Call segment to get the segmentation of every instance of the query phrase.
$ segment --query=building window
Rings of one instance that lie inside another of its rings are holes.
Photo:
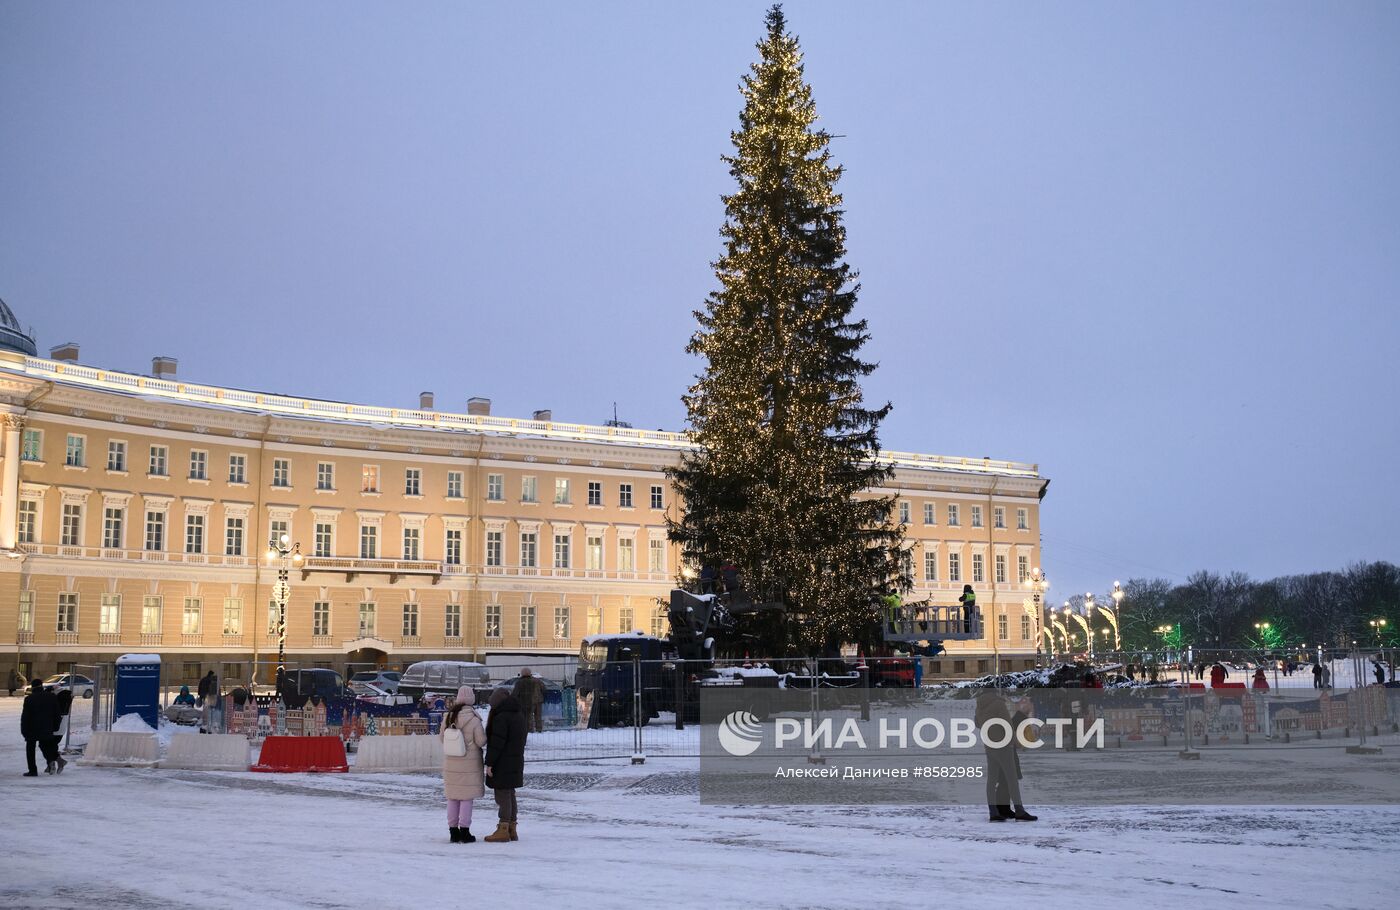
[[[937,555],[936,551],[925,551],[923,560],[924,566],[924,580],[928,582],[936,582],[938,577],[937,568]]]
[[[983,520],[982,507],[979,505],[974,505],[970,507],[971,509],[971,527],[976,528],[983,528]]]
[[[999,641],[1005,641],[1009,639],[1009,624],[1008,617],[1004,614],[997,615],[997,632]]]
[[[34,603],[35,593],[31,590],[20,590],[19,595],[18,631],[29,633],[34,632]]]
[[[380,490],[379,484],[380,476],[379,466],[375,465],[362,465],[362,485],[361,489],[362,493],[378,493]]]
[[[587,611],[587,635],[598,635],[602,633],[602,609],[599,607],[589,607]]]
[[[148,635],[159,634],[162,630],[162,600],[160,596],[148,595],[143,597],[141,621],[141,632]]]
[[[951,527],[956,527],[960,525],[959,514],[959,506],[956,504],[949,504],[947,507],[947,524]]]
[[[948,580],[951,582],[961,582],[961,558],[959,553],[950,552],[948,555]]]
[[[650,490],[650,507],[655,510],[664,510],[664,487],[661,485],[651,485]]]
[[[60,540],[62,546],[81,546],[81,527],[82,505],[74,503],[63,503],[61,513],[61,531]]]
[[[106,549],[121,549],[123,545],[124,508],[108,507],[104,509],[103,538],[102,546]]]
[[[107,466],[107,471],[122,472],[127,471],[127,445],[125,441],[111,440],[108,447]]]
[[[666,610],[663,608],[658,608],[652,612],[651,635],[658,638],[662,637],[665,633],[668,622]]]
[[[157,511],[147,511],[145,526],[145,550],[159,552],[164,550],[164,538],[166,513]]]
[[[566,640],[570,638],[571,631],[570,616],[570,608],[567,606],[556,606],[554,610],[554,636],[555,640]]]
[[[463,498],[463,473],[459,471],[450,471],[447,473],[446,492],[447,498]]]
[[[312,636],[328,636],[330,632],[330,601],[315,601],[313,605],[312,620]]]
[[[619,632],[626,633],[633,631],[635,627],[634,612],[633,608],[629,607],[624,607],[619,609]]]
[[[378,526],[365,524],[360,526],[360,559],[378,559]]]
[[[594,571],[601,571],[603,567],[603,553],[604,543],[602,535],[588,536],[586,540],[586,569]]]
[[[159,445],[151,445],[149,449],[148,472],[151,476],[168,476],[168,447]]]
[[[240,598],[230,598],[224,600],[222,628],[223,635],[242,635],[242,603]]]
[[[183,602],[182,623],[182,633],[189,635],[200,634],[202,626],[202,600],[198,597],[186,597]]]
[[[1017,555],[1017,565],[1018,583],[1024,583],[1028,581],[1030,577],[1028,562],[1028,557],[1024,555]]]
[[[1028,530],[1028,510],[1024,508],[1017,508],[1017,530],[1023,531]]]
[[[37,527],[38,503],[34,500],[20,500],[19,504],[17,528],[17,540],[22,543],[35,543],[37,538]]]
[[[77,629],[78,605],[78,594],[74,592],[63,592],[58,594],[56,631],[60,633],[76,633]]]
[[[504,475],[493,473],[487,475],[487,493],[486,498],[490,501],[504,501]]]
[[[404,528],[403,533],[403,559],[415,561],[421,559],[421,531],[417,528]]]
[[[196,450],[192,450],[190,454],[190,460],[189,479],[194,480],[207,480],[207,470],[208,456],[207,452]]]
[[[899,501],[898,506],[899,522],[906,525],[910,523],[911,519],[911,507],[909,502],[905,501]]]
[[[189,554],[204,554],[205,545],[204,541],[205,535],[205,516],[192,514],[186,516],[186,537],[185,552]]]
[[[99,621],[99,633],[104,634],[118,634],[120,630],[120,617],[121,595],[113,593],[103,593],[100,598]]]
[[[622,508],[633,508],[632,489],[632,483],[619,484],[619,506]]]
[[[1005,529],[1005,508],[998,506],[993,508],[993,525],[994,529]]]
[[[484,620],[484,636],[488,639],[500,639],[502,635],[502,606],[497,603],[485,605]]]
[[[931,502],[925,502],[923,505],[923,524],[929,526],[936,525],[936,504]]]
[[[446,638],[461,638],[461,605],[456,603],[447,603],[445,607],[444,634]]]
[[[620,538],[618,542],[618,572],[635,572],[635,547],[633,538]]]
[[[334,491],[334,464],[327,462],[318,462],[317,469],[317,489],[325,491]]]
[[[1006,557],[998,553],[994,558],[994,562],[995,582],[999,584],[1006,584]]]
[[[85,437],[80,435],[68,434],[66,438],[65,465],[75,467],[85,467]]]
[[[571,536],[566,533],[554,533],[554,568],[567,569],[571,567]]]
[[[556,478],[554,486],[554,503],[560,505],[566,505],[571,503],[570,481],[566,478]]]
[[[281,612],[275,600],[268,600],[267,627],[267,634],[270,636],[275,636],[279,634],[279,621],[281,617]]]
[[[982,553],[974,553],[972,557],[972,583],[984,583],[984,557]]]
[[[462,565],[462,531],[458,529],[448,529],[445,533],[445,563],[451,565]]]
[[[313,553],[315,557],[328,558],[333,555],[333,525],[328,522],[316,522],[314,526],[314,534]]]
[[[520,533],[520,566],[528,568],[537,567],[538,558],[537,554],[538,544],[538,537],[537,532],[530,531]]]
[[[1023,614],[1020,618],[1020,636],[1023,641],[1029,640],[1032,636],[1032,632],[1031,617]]]
[[[290,486],[290,460],[278,458],[273,460],[272,486],[285,488]]]
[[[226,518],[226,555],[233,556],[242,556],[244,552],[244,518]]]
[[[651,538],[648,542],[648,571],[652,573],[665,573],[665,542],[658,538]]]
[[[421,469],[415,468],[405,469],[405,484],[404,495],[411,496],[417,496],[421,495]]]
[[[534,503],[538,501],[537,480],[536,476],[530,475],[522,476],[521,483],[521,501],[527,503]]]
[[[536,607],[533,605],[525,605],[521,607],[520,615],[519,638],[528,640],[536,638]]]
[[[42,430],[36,429],[24,429],[22,436],[21,461],[42,462]]]
[[[900,555],[901,574],[912,581],[914,567],[912,550],[908,549],[902,549]]]
[[[377,605],[373,602],[360,602],[358,610],[359,620],[359,638],[366,638],[375,636],[376,621],[375,614]]]
[[[503,531],[487,531],[485,543],[485,564],[489,567],[500,567],[503,563]]]
[[[269,526],[269,541],[280,541],[283,535],[288,535],[289,524],[287,520],[280,519],[270,521]]]
[[[602,506],[602,486],[601,482],[595,481],[589,481],[587,489],[587,504],[590,506]]]
[[[229,461],[228,482],[238,484],[246,483],[246,455],[240,454],[230,454]]]
[[[419,605],[415,603],[403,603],[402,634],[403,638],[416,638],[419,634]]]

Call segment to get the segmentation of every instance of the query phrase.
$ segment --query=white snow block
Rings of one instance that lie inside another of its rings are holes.
[[[155,767],[158,757],[158,746],[156,734],[99,731],[92,733],[79,764],[88,766],[109,767]]]
[[[248,738],[240,734],[215,734],[211,735],[182,735],[171,737],[166,758],[160,762],[160,768],[195,770],[248,771],[250,766],[250,750]]]
[[[391,735],[387,736],[367,736],[360,739],[353,770],[359,772],[440,771],[443,757],[441,742],[437,736],[427,735]]]

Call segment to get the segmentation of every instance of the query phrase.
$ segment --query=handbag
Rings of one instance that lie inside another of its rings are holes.
[[[454,757],[461,757],[467,755],[466,742],[463,732],[454,725],[444,730],[442,741],[444,755]]]

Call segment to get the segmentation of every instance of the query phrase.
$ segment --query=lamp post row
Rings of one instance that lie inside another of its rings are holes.
[[[294,543],[286,532],[269,540],[267,558],[270,563],[280,559],[278,570],[278,579],[273,588],[273,598],[278,608],[278,650],[276,684],[280,686],[285,672],[286,626],[286,608],[290,598],[290,570],[292,566],[300,566],[303,561],[299,543]]]

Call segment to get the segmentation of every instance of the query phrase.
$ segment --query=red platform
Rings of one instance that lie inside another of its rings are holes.
[[[1236,689],[1243,690],[1247,688],[1245,683],[1241,682],[1223,682],[1213,688],[1224,689]]]
[[[251,767],[251,771],[266,772],[348,772],[348,765],[344,745],[340,738],[335,736],[270,736],[263,743],[258,763]]]

